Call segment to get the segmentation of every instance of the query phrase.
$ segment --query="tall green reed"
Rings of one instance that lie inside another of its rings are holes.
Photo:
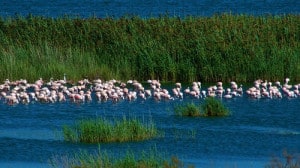
[[[298,73],[300,62],[299,58],[300,50],[300,19],[300,15],[259,16],[223,14],[207,17],[195,17],[189,16],[184,18],[172,17],[165,15],[155,18],[141,18],[137,16],[126,16],[119,18],[108,17],[104,18],[89,17],[84,19],[78,17],[73,18],[69,17],[51,18],[30,15],[26,17],[17,16],[0,20],[0,47],[1,55],[0,66],[4,67],[0,72],[0,79],[8,78],[13,79],[26,78],[33,80],[42,77],[48,78],[52,77],[59,78],[65,73],[74,81],[84,77],[93,78],[98,77],[107,79],[116,78],[123,80],[134,78],[142,81],[155,78],[164,81],[183,81],[188,82],[198,80],[205,82],[226,81],[235,80],[239,82],[247,82],[260,78],[271,80],[281,80],[287,76],[296,81],[300,81]]]

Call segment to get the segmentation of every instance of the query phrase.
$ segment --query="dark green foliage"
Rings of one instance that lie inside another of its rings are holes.
[[[200,108],[196,105],[193,103],[187,103],[183,105],[179,105],[175,107],[175,113],[180,116],[189,116],[191,117],[200,116]]]
[[[230,113],[228,109],[223,105],[221,101],[213,97],[207,97],[204,102],[201,106],[203,110],[203,116],[210,117],[212,117],[217,116],[215,117],[222,116],[226,116],[230,115]]]
[[[221,101],[216,98],[212,97],[207,97],[202,104],[196,105],[193,103],[187,103],[183,105],[177,105],[174,110],[176,115],[183,116],[198,117],[196,116],[211,117],[226,116],[230,115],[230,113],[229,109],[227,109]]]
[[[149,139],[154,137],[158,135],[158,131],[152,122],[146,125],[142,124],[141,122],[136,119],[129,119],[123,118],[122,120],[118,121],[111,122],[107,120],[102,119],[86,120],[82,120],[73,127],[68,126],[64,126],[63,129],[64,137],[65,141],[76,142],[90,143],[111,142],[137,141]]]
[[[294,81],[300,81],[299,73],[300,69],[300,15],[261,16],[221,14],[210,17],[190,17],[182,18],[163,16],[156,18],[123,17],[117,19],[109,18],[97,18],[93,17],[85,19],[64,17],[60,18],[50,18],[34,16],[0,19],[0,79],[16,79],[25,78],[30,81],[40,78],[61,78],[65,72],[70,80],[82,79],[83,77],[109,79],[116,78],[122,80],[133,78],[143,81],[154,78],[163,81],[200,81],[207,82],[224,81],[251,82],[259,77],[270,81],[281,80],[286,77],[290,77]]]

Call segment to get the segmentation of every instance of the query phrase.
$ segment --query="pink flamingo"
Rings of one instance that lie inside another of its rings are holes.
[[[225,91],[227,91],[225,95],[224,94],[224,98],[230,99],[231,97],[232,99],[231,90],[230,88],[226,88],[228,89]]]

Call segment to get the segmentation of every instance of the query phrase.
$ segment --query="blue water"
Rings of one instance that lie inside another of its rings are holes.
[[[0,105],[0,148],[1,152],[0,159],[0,167],[49,167],[49,159],[58,156],[72,155],[81,151],[98,152],[99,145],[75,144],[64,142],[61,129],[63,125],[70,125],[81,119],[88,118],[104,117],[112,120],[124,117],[134,117],[146,122],[152,119],[158,128],[166,134],[162,137],[142,142],[124,143],[108,143],[100,144],[101,150],[106,150],[117,155],[128,150],[145,151],[155,148],[168,156],[176,155],[186,163],[190,163],[199,167],[264,167],[273,156],[282,156],[282,151],[286,150],[292,153],[300,153],[300,117],[299,112],[300,98],[264,99],[255,100],[244,97],[221,101],[232,111],[231,117],[219,118],[192,118],[175,116],[173,110],[176,105],[186,102],[202,103],[202,99],[183,98],[185,100],[157,101],[152,99],[142,100],[138,99],[132,102],[122,101],[118,103],[93,101],[89,103],[75,104],[70,102],[49,104],[33,103],[26,105],[19,104],[14,106],[10,106],[4,103]]]
[[[5,0],[0,1],[0,16],[4,17],[11,16],[15,16],[16,13],[25,16],[29,14],[46,16],[51,17],[59,17],[66,15],[85,17],[95,16],[100,17],[113,16],[117,17],[129,14],[138,15],[144,17],[157,16],[161,14],[168,14],[171,16],[184,16],[191,15],[200,16],[198,15],[206,16],[210,16],[216,13],[230,12],[234,14],[252,14],[256,15],[275,14],[288,14],[290,13],[299,14],[300,10],[300,1],[296,0],[227,0],[75,0],[71,1],[61,0],[50,0],[46,1],[36,0],[13,0],[11,1]]]

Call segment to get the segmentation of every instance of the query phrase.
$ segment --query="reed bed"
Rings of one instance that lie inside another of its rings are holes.
[[[66,126],[63,127],[63,132],[65,141],[74,142],[90,143],[113,142],[139,141],[150,139],[155,137],[158,135],[158,131],[155,126],[153,122],[149,122],[148,124],[144,124],[136,119],[126,119],[125,117],[121,120],[116,120],[113,122],[101,118],[93,119],[87,119],[79,121],[74,127]]]
[[[221,101],[216,98],[212,97],[207,97],[202,104],[197,105],[194,103],[188,103],[181,105],[177,105],[174,110],[176,115],[182,116],[195,117],[201,116],[202,117],[217,117],[228,116],[231,114],[229,110]]]
[[[288,76],[294,81],[300,81],[300,14],[273,16],[269,15],[261,16],[222,14],[208,17],[188,17],[182,18],[163,15],[159,17],[146,19],[135,16],[126,16],[119,18],[108,17],[104,18],[91,17],[86,19],[69,17],[51,18],[30,15],[26,17],[16,16],[10,18],[0,19],[0,76],[2,80],[8,78],[12,80],[23,78],[33,80],[41,77],[46,79],[52,77],[58,80],[66,72],[68,79],[77,80],[84,78],[101,78],[105,80],[115,78],[122,80],[133,78],[142,81],[149,79],[159,79],[163,81],[182,81],[187,82],[196,81],[209,82],[224,81],[251,82],[259,78],[271,81],[281,80]]]

